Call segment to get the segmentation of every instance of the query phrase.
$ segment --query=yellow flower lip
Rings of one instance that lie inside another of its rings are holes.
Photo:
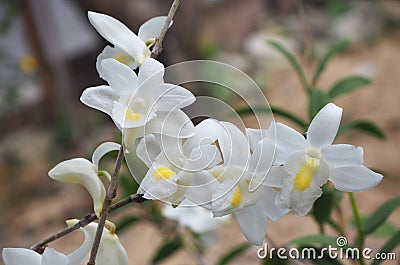
[[[176,175],[176,171],[175,173],[172,169],[165,167],[160,167],[155,170],[152,175],[158,180],[164,179],[168,179],[173,176]]]
[[[235,208],[242,202],[242,195],[240,187],[238,186],[233,195],[231,199],[231,205],[234,209]]]
[[[294,189],[296,190],[303,191],[311,186],[312,180],[315,173],[319,165],[320,164],[319,159],[307,156],[305,161],[301,166],[294,179]]]
[[[130,121],[136,121],[140,119],[142,115],[141,114],[130,109],[127,109],[125,114],[125,118]]]

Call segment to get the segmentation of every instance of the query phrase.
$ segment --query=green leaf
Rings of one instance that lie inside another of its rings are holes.
[[[382,129],[375,123],[373,121],[361,119],[360,120],[356,120],[342,125],[339,130],[339,134],[345,133],[346,131],[351,130],[357,130],[368,134],[382,140],[386,138],[386,136]]]
[[[178,238],[165,242],[161,245],[153,256],[152,260],[152,264],[154,264],[158,263],[162,261],[168,257],[173,254],[181,248],[183,247],[182,240],[179,238]]]
[[[336,246],[337,244],[337,238],[332,236],[319,234],[317,235],[310,235],[298,238],[290,241],[288,244],[301,246],[314,245],[314,244],[321,245],[327,245]]]
[[[137,222],[140,218],[136,216],[132,215],[127,217],[126,217],[119,221],[116,225],[116,233],[118,234],[123,230],[127,228],[131,225]]]
[[[274,48],[278,51],[286,58],[297,74],[298,77],[301,83],[303,88],[307,94],[309,91],[309,87],[304,72],[301,67],[300,65],[292,53],[287,50],[283,45],[277,42],[272,40],[268,40],[268,44]]]
[[[349,41],[345,40],[343,40],[334,44],[330,47],[328,51],[318,62],[312,80],[312,86],[316,85],[322,73],[326,67],[326,66],[332,57],[339,52],[343,50],[349,45]]]
[[[400,207],[400,196],[397,197],[386,202],[382,205],[369,217],[367,219],[364,224],[364,232],[366,235],[371,233],[377,229],[380,225],[384,223],[391,213],[399,207]]]
[[[330,217],[333,208],[334,198],[333,194],[328,192],[324,192],[321,197],[316,200],[313,206],[313,209],[312,214],[316,221],[321,225],[328,221]]]
[[[397,228],[398,229],[396,225],[387,220],[384,222],[370,234],[372,236],[384,238],[390,238],[393,234],[397,232]],[[351,219],[350,224],[354,227],[356,227],[356,224],[354,219],[355,218]],[[368,218],[364,216],[362,219],[363,223],[365,223],[367,219]]]
[[[216,264],[219,265],[224,265],[228,264],[234,259],[247,250],[247,249],[252,245],[246,242],[230,249],[229,251],[220,258]]]
[[[400,229],[396,232],[398,233],[393,234],[393,236],[383,245],[379,251],[379,253],[384,253],[388,254],[389,253],[400,244]],[[383,262],[385,260],[381,259],[374,259],[374,261],[370,264],[373,265],[377,265]],[[397,257],[395,256],[392,258],[396,259]],[[395,253],[394,255],[396,255]]]
[[[309,115],[311,121],[315,116],[324,106],[330,102],[329,98],[326,92],[323,90],[317,88],[310,90],[309,99],[309,107],[308,105],[309,111]]]
[[[262,112],[269,113],[272,111],[273,115],[280,116],[289,120],[295,123],[301,127],[301,128],[305,128],[307,125],[306,121],[300,117],[282,108],[274,106],[270,106],[270,110],[267,106],[255,105],[257,106],[247,106],[239,108],[235,110],[237,114],[242,115],[253,114],[256,112]]]
[[[328,93],[329,97],[332,99],[334,99],[340,96],[351,92],[355,90],[370,84],[371,83],[371,79],[361,76],[350,76],[339,80],[333,84]]]

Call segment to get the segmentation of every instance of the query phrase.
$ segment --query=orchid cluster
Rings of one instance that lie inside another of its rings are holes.
[[[363,166],[363,148],[350,145],[333,143],[339,128],[343,109],[331,103],[324,106],[312,121],[305,136],[280,122],[272,122],[268,129],[246,129],[245,134],[234,124],[209,118],[204,120],[195,126],[190,119],[181,109],[193,103],[196,99],[191,92],[181,86],[164,82],[164,65],[151,57],[151,48],[165,23],[167,17],[156,17],[144,23],[136,35],[122,23],[107,15],[89,12],[89,20],[94,27],[113,47],[107,46],[98,57],[96,64],[99,75],[109,84],[86,88],[80,99],[86,105],[108,114],[123,135],[123,149],[127,153],[134,153],[149,169],[141,180],[137,193],[149,200],[160,200],[177,207],[176,211],[184,211],[183,207],[197,205],[209,211],[216,218],[232,214],[236,219],[245,237],[253,244],[262,245],[265,236],[267,219],[277,222],[283,215],[291,212],[302,217],[310,211],[314,203],[322,194],[322,186],[329,181],[339,190],[349,192],[366,190],[375,186],[382,180],[382,176]],[[121,149],[118,143],[103,143],[93,153],[92,161],[80,157],[62,162],[49,171],[50,178],[67,183],[77,183],[83,185],[91,195],[95,214],[99,217],[102,211],[105,194],[104,182],[111,179],[107,171],[99,169],[99,160],[109,152]],[[6,265],[21,264],[78,264],[87,254],[92,243],[96,224],[92,223],[82,229],[85,239],[82,247],[67,256],[48,247],[42,255],[26,249],[4,249],[3,256]],[[96,264],[127,264],[127,256],[115,233],[115,228],[110,224],[110,230],[105,229]],[[185,225],[201,232],[209,229],[191,225],[199,220],[192,213],[173,218],[172,208],[164,213]]]

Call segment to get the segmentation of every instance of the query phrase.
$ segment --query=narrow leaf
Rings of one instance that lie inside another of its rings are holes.
[[[234,259],[247,250],[247,249],[252,245],[248,243],[244,243],[232,248],[224,255],[220,258],[216,264],[219,265],[224,265],[228,264]]]
[[[330,89],[328,94],[331,99],[334,99],[340,96],[351,92],[355,90],[370,84],[371,83],[371,79],[361,76],[350,76],[339,80],[333,84],[331,88]]]
[[[320,89],[316,88],[310,91],[309,98],[309,116],[311,121],[315,116],[326,104],[330,102],[330,101],[326,92]]]
[[[301,128],[305,128],[307,125],[306,121],[300,117],[282,108],[274,106],[270,106],[270,108],[269,108],[265,106],[258,105],[254,106],[246,106],[235,110],[237,114],[242,115],[254,114],[256,112],[262,112],[269,113],[272,111],[273,115],[280,116],[289,120],[295,123],[301,127]]]
[[[349,45],[349,41],[345,40],[343,40],[334,44],[330,47],[328,51],[318,62],[313,76],[312,81],[314,87],[317,83],[322,73],[326,67],[326,66],[332,57],[339,52],[343,50]]]
[[[176,238],[176,239],[164,242],[158,249],[154,255],[152,259],[152,264],[154,264],[158,263],[162,261],[173,254],[177,251],[183,246],[182,241],[180,238]]]
[[[268,40],[268,44],[274,48],[278,51],[286,58],[297,74],[298,77],[301,83],[303,88],[307,94],[309,91],[309,87],[304,72],[301,67],[300,65],[292,53],[287,50],[283,45],[277,42],[272,40]]]
[[[356,120],[348,123],[341,126],[339,130],[339,134],[345,133],[346,131],[351,130],[357,130],[368,134],[382,140],[386,138],[386,136],[382,129],[375,123],[369,120],[363,120],[359,119],[361,120]]]
[[[391,253],[392,250],[397,247],[400,243],[400,230],[398,230],[397,233],[393,234],[393,236],[383,245],[379,251],[379,253],[385,253],[386,255],[390,255],[388,254],[390,253],[395,256],[390,257],[393,259],[397,259],[397,253]],[[385,260],[383,259],[374,259],[374,261],[370,264],[373,265],[377,265],[383,262]]]
[[[312,214],[315,219],[318,223],[322,225],[326,222],[327,222],[330,217],[331,212],[333,208],[333,201],[334,197],[332,193],[326,192],[324,192],[321,197],[316,200],[313,206]]]
[[[369,217],[367,219],[365,222],[364,229],[364,233],[366,234],[370,234],[382,224],[384,223],[391,213],[399,207],[400,207],[400,196],[397,197],[386,202],[382,205]]]

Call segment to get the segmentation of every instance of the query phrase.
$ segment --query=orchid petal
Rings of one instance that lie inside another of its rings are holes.
[[[307,146],[307,142],[303,135],[302,135],[295,130],[283,124],[278,122],[279,123],[275,123],[276,132],[277,138],[276,136],[277,156],[275,162],[276,165],[280,165],[284,163],[288,158],[292,154],[301,150],[305,150]]]
[[[347,192],[355,192],[362,191],[370,189],[374,187],[382,181],[383,175],[376,173],[364,166],[360,165],[356,165],[354,166],[339,167],[331,170],[331,175],[329,179],[334,185],[336,189]]]
[[[104,77],[104,78],[109,84],[113,91],[119,96],[124,95],[128,93],[135,93],[138,87],[138,78],[135,72],[125,64],[121,63],[114,59],[104,59],[101,63],[101,71],[100,75]]]
[[[139,70],[138,77],[140,87],[138,88],[141,90],[149,90],[148,94],[149,93],[154,93],[158,94],[159,92],[155,89],[158,85],[163,84],[164,69],[164,65],[158,61],[152,58],[147,58],[143,63],[141,66]]]
[[[96,62],[96,67],[97,71],[99,74],[100,78],[105,79],[105,77],[103,74],[104,70],[102,69],[101,62],[106,59],[115,59],[125,64],[131,68],[132,69],[136,69],[138,65],[131,56],[118,47],[112,47],[107,45],[103,50],[97,57]],[[121,58],[122,55],[122,60]]]
[[[192,171],[198,171],[207,169],[212,167],[216,165],[222,161],[222,158],[218,148],[214,145],[201,145],[198,147],[194,148],[190,154],[189,159],[184,167],[186,169]]]
[[[256,245],[262,245],[265,236],[266,230],[266,224],[267,218],[264,212],[261,208],[262,208],[262,204],[256,204],[256,205],[243,208],[233,213],[239,225],[242,232],[248,241]]]
[[[144,42],[122,23],[119,21],[107,15],[88,11],[88,17],[90,22],[93,26],[99,33],[101,36],[111,43],[125,51],[135,59],[135,61],[140,63],[147,55],[148,49]]]
[[[100,159],[105,155],[110,152],[113,151],[117,151],[120,149],[121,145],[113,142],[105,142],[98,146],[93,153],[92,158],[93,165],[98,169]]]
[[[24,265],[28,264],[33,265],[41,265],[41,261],[42,259],[41,255],[34,251],[29,249],[19,248],[3,248],[2,255],[5,265]]]
[[[160,153],[161,152],[160,143],[158,139],[152,134],[151,134],[144,136],[140,141],[137,147],[136,152],[137,156],[145,163],[147,167],[151,167],[152,163],[155,159]]]
[[[183,146],[183,151],[185,155],[189,156],[191,151],[192,150],[196,147],[200,146],[201,145],[211,144],[215,142],[218,138],[219,134],[219,130],[221,129],[221,125],[219,121],[212,119],[206,119],[196,125],[195,130],[195,134],[191,137],[187,139]]]
[[[342,115],[343,109],[339,107],[332,103],[329,103],[320,110],[314,118],[311,123],[308,130],[307,135],[307,140],[310,146],[318,149],[332,144],[337,134],[339,127]]]
[[[208,209],[211,209],[212,196],[217,190],[219,183],[213,175],[206,171],[200,171],[198,172],[191,173],[192,176],[190,185],[187,187],[187,191],[185,197],[196,204],[196,205],[200,205]]]
[[[221,122],[222,127],[219,131],[219,135],[218,140],[220,146],[224,161],[224,166],[237,166],[243,168],[248,166],[250,155],[250,150],[249,145],[245,136],[240,130],[240,129],[233,124],[228,122]]]
[[[157,117],[156,117],[146,124],[144,128],[145,134],[156,133],[178,138],[187,138],[193,136],[195,132],[194,126],[189,118],[183,111],[179,110],[168,112],[161,112],[157,113]]]
[[[356,147],[351,145],[343,144],[333,145],[327,146],[322,148],[321,153],[323,158],[328,164],[332,168],[347,166],[357,165],[361,165],[363,162],[363,151],[362,147]]]
[[[51,178],[61,182],[68,183],[75,183],[83,185],[92,197],[94,205],[94,210],[97,216],[99,216],[102,209],[105,196],[105,189],[103,184],[99,178],[96,170],[93,164],[89,161],[85,159],[81,158],[76,158],[70,160],[64,161],[58,164],[48,172],[48,173]]]
[[[156,99],[156,106],[157,110],[162,111],[167,111],[179,109],[191,105],[195,100],[194,95],[188,90],[180,86],[175,85],[171,84],[163,84],[157,87],[159,95]]]
[[[167,17],[165,16],[159,16],[150,19],[142,24],[140,27],[138,31],[138,37],[145,42],[149,40],[157,38],[161,33],[163,27],[166,21]],[[173,23],[172,20],[169,26],[170,27],[171,27]]]
[[[53,249],[54,248],[47,247],[44,252],[42,256],[42,261],[41,265],[55,265],[53,264],[62,265],[68,265],[68,260],[67,256]]]
[[[94,87],[90,87],[84,90],[80,98],[80,101],[86,105],[90,107],[101,111],[111,116],[112,111],[114,103],[114,101],[118,100],[117,96],[114,92],[109,86],[102,85],[100,86]]]
[[[264,185],[272,187],[281,188],[283,179],[287,176],[287,172],[285,170],[284,172],[283,166],[272,166],[268,174],[263,183]]]
[[[92,238],[90,234],[85,230],[81,227],[80,230],[84,235],[84,241],[80,247],[71,253],[67,255],[68,259],[68,265],[79,265],[89,252],[91,249],[94,238],[95,237]],[[67,220],[67,223],[69,226],[68,222]],[[77,220],[75,221],[80,221],[78,220]]]
[[[270,135],[269,131],[271,130],[267,129],[269,130],[258,129],[246,128],[245,131],[246,131],[246,135],[248,139],[250,146],[251,150],[255,150],[257,148],[258,142]],[[271,140],[273,140],[272,138]]]
[[[275,146],[268,138],[264,138],[266,139],[261,140],[255,148],[250,158],[249,171],[253,173],[253,177],[252,177],[249,185],[249,189],[251,192],[257,189],[262,183],[265,179],[273,163],[275,152]]]

